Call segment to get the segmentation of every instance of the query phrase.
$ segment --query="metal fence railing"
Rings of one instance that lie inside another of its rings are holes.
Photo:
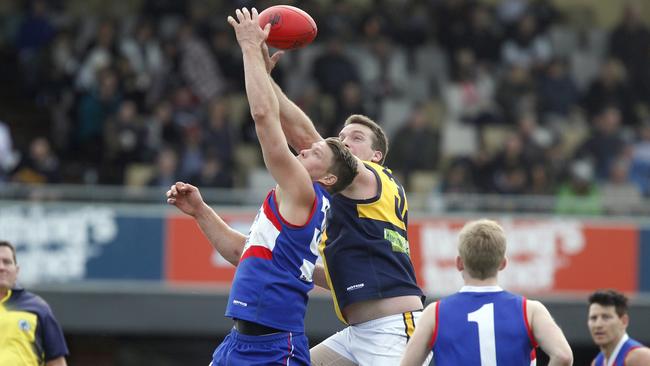
[[[520,195],[474,194],[409,193],[407,192],[411,212],[434,213],[477,212],[486,212],[546,214],[573,214],[585,216],[650,216],[650,198],[640,199],[631,199],[625,196],[600,196],[595,205],[591,205],[589,210],[581,209],[581,197],[573,197],[571,202],[575,203],[575,210],[567,209],[565,204],[563,209],[559,209],[560,197],[551,195]],[[0,200],[15,201],[109,203],[164,203],[166,187],[139,187],[96,185],[29,185],[8,183],[0,185]],[[259,206],[266,194],[266,189],[255,188],[233,189],[201,188],[201,194],[206,202],[213,205],[238,206]],[[592,196],[584,200],[593,200]]]

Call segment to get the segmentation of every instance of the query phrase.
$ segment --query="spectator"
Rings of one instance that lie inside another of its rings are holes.
[[[523,144],[521,139],[517,134],[512,134],[506,140],[504,148],[496,155],[491,164],[491,170],[492,188],[495,192],[503,194],[523,194],[527,188],[529,172],[528,170],[530,162],[525,157],[523,153]]]
[[[323,95],[315,84],[310,84],[305,87],[305,89],[297,99],[296,104],[308,115],[312,118],[319,133],[323,136],[335,136],[340,129],[338,126],[346,119],[343,117],[336,117],[337,109],[335,98]],[[352,94],[353,98],[343,98],[347,103],[352,102],[352,105],[361,107],[361,93],[359,84],[355,84],[355,90]]]
[[[184,83],[181,68],[181,61],[179,48],[176,42],[168,40],[163,42],[162,46],[163,58],[160,72],[152,75],[152,83],[151,87],[148,91],[146,98],[146,102],[147,106],[152,106],[162,99],[169,97],[170,90],[174,90]]]
[[[613,214],[623,214],[627,212],[634,212],[638,210],[642,197],[640,190],[630,179],[629,174],[630,162],[624,158],[618,158],[612,164],[609,177],[607,181],[601,185],[601,193],[603,198],[603,202],[606,212]]]
[[[432,7],[432,18],[435,19],[436,29],[436,35],[440,44],[445,50],[449,56],[454,55],[467,31],[468,17],[475,2],[468,0],[444,0],[435,2],[436,6]]]
[[[495,120],[495,107],[494,102],[495,84],[490,74],[486,72],[481,65],[477,64],[475,57],[472,51],[468,49],[459,49],[455,55],[453,73],[453,80],[447,87],[444,94],[445,103],[447,110],[447,120],[455,122],[462,122],[479,125],[480,126],[488,122]]]
[[[205,159],[203,137],[203,132],[199,124],[194,124],[185,128],[184,130],[182,147],[179,156],[179,174],[182,179],[187,179],[196,175],[200,172]]]
[[[646,122],[639,128],[639,141],[632,146],[632,153],[630,171],[630,180],[634,182],[643,195],[650,198],[650,122]]]
[[[506,71],[505,76],[500,82],[496,91],[496,100],[501,110],[505,123],[513,125],[516,121],[518,116],[529,113],[535,113],[537,109],[537,103],[536,88],[534,80],[529,70],[519,65],[512,65]]]
[[[579,101],[579,96],[577,87],[571,77],[568,73],[566,63],[562,60],[553,60],[548,64],[537,85],[539,100],[538,106],[540,114],[545,121],[547,118],[560,117],[563,119],[567,119],[572,111],[577,105]]]
[[[334,120],[327,131],[329,136],[335,136],[343,128],[343,124],[347,117],[353,114],[364,114],[368,112],[363,99],[362,85],[354,81],[350,81],[342,86],[342,88],[336,97],[335,104],[335,115]]]
[[[549,39],[543,34],[538,33],[538,26],[537,21],[532,14],[525,14],[519,21],[514,36],[506,41],[503,45],[502,50],[502,58],[507,65],[516,65],[525,68],[531,68],[536,69],[551,59],[552,53],[552,49]]]
[[[117,111],[119,107],[121,99],[117,76],[111,69],[102,69],[99,74],[99,83],[98,88],[84,94],[81,98],[77,112],[77,120],[78,126],[73,130],[75,135],[74,140],[78,151],[85,160],[98,164],[103,153],[103,145],[101,135],[105,127],[104,125],[107,118]]]
[[[179,181],[178,170],[178,155],[174,150],[168,147],[165,147],[161,149],[156,158],[155,170],[153,176],[148,182],[148,186],[162,188],[166,190],[173,184]]]
[[[650,102],[650,71],[648,67],[650,63],[650,31],[647,26],[643,21],[641,17],[642,12],[638,4],[629,1],[624,4],[623,16],[620,22],[611,34],[610,43],[610,52],[612,56],[621,60],[630,76],[630,83],[635,94],[646,103]]]
[[[148,151],[157,152],[164,146],[169,146],[175,149],[180,149],[182,142],[182,128],[173,122],[173,109],[171,103],[166,100],[162,100],[154,108],[153,113],[146,122],[147,134],[147,145]]]
[[[577,160],[571,164],[570,171],[570,181],[560,186],[557,198],[556,208],[555,213],[560,214],[591,215],[597,215],[603,213],[602,198],[600,192],[594,181],[594,176],[593,169],[589,162]]]
[[[356,66],[345,52],[342,42],[337,37],[332,37],[327,43],[325,50],[315,60],[312,67],[312,74],[318,85],[322,93],[336,98],[341,92],[346,83],[355,82],[359,83],[359,74]]]
[[[613,59],[609,59],[602,65],[601,70],[597,78],[591,83],[587,92],[583,99],[583,105],[587,112],[588,119],[592,118],[601,111],[604,105],[611,105],[615,106],[621,111],[624,123],[629,124],[634,124],[637,119],[634,109],[635,103],[635,97],[633,92],[628,83],[624,66],[617,60]]]
[[[104,181],[114,184],[124,184],[124,172],[126,167],[131,163],[144,162],[146,155],[146,130],[140,117],[137,112],[137,107],[134,101],[128,100],[121,103],[118,113],[114,118],[110,118],[107,122],[104,135],[105,157],[105,161],[109,163],[105,170],[106,177]]]
[[[550,196],[555,193],[554,188],[554,183],[553,178],[550,172],[548,167],[544,163],[540,162],[535,162],[530,168],[529,181],[530,181],[525,193],[531,195]]]
[[[545,148],[552,143],[552,136],[548,129],[547,129],[538,125],[536,114],[528,113],[520,116],[517,122],[517,134],[522,143],[522,154],[525,160],[529,162],[536,162],[543,161],[544,159]]]
[[[33,0],[30,4],[28,14],[20,25],[16,39],[16,44],[18,60],[22,69],[22,73],[27,90],[30,94],[38,92],[39,85],[46,77],[45,59],[46,46],[54,39],[56,31],[49,18],[47,1],[43,0]]]
[[[593,160],[595,169],[595,179],[598,181],[605,181],[609,176],[612,162],[615,161],[624,150],[625,146],[625,142],[623,139],[620,125],[621,123],[621,116],[620,112],[616,107],[606,106],[599,115],[595,117],[594,129],[591,134],[578,149],[576,153],[576,158],[587,158]]]
[[[203,162],[200,172],[189,179],[191,183],[204,187],[219,188],[232,188],[233,184],[233,178],[232,169],[229,169],[222,159],[216,154],[212,153],[208,153]]]
[[[179,54],[180,68],[183,78],[188,84],[193,94],[195,95],[203,102],[209,101],[220,94],[224,91],[225,85],[221,71],[214,56],[202,40],[196,36],[192,25],[188,23],[183,25],[179,31],[177,40],[179,47]]]
[[[145,20],[138,23],[136,28],[134,37],[127,37],[120,42],[120,52],[128,61],[136,76],[136,81],[137,89],[141,91],[146,91],[151,85],[153,75],[159,74],[163,67],[163,55],[158,41],[154,36],[154,29],[151,20]]]
[[[229,113],[230,106],[226,100],[222,99],[215,99],[209,104],[208,121],[203,140],[203,149],[214,151],[209,155],[214,155],[222,166],[222,169],[232,169],[234,162],[234,147],[236,144],[235,136],[231,127],[231,121]],[[203,186],[203,184],[196,184],[199,186]]]
[[[119,53],[115,39],[115,27],[113,23],[106,20],[100,24],[95,40],[91,44],[87,52],[82,56],[81,67],[78,72],[76,83],[79,90],[86,91],[93,91],[98,85],[101,89],[101,71],[111,66],[113,62]]]
[[[466,159],[457,159],[450,163],[447,169],[444,173],[444,177],[439,190],[443,193],[476,193],[477,189],[475,186],[472,175],[472,164]]]
[[[237,52],[235,52],[236,46],[233,42],[233,38],[230,33],[219,29],[213,33],[211,40],[212,51],[222,72],[227,84],[225,88],[226,92],[244,92],[244,74],[242,61]],[[279,80],[277,73],[282,68],[274,68],[274,79]]]
[[[423,105],[417,105],[413,109],[409,118],[403,126],[398,130],[391,143],[391,151],[387,158],[387,166],[395,167],[396,171],[402,174],[404,178],[403,185],[409,187],[410,180],[409,177],[412,172],[420,170],[432,171],[437,166],[438,158],[439,134],[433,127],[431,122],[427,117]]]
[[[487,5],[478,3],[470,12],[470,19],[466,29],[459,39],[459,45],[472,51],[479,63],[485,63],[494,67],[498,62],[500,57],[499,51],[501,47],[502,38],[497,25],[494,20],[491,10]]]
[[[355,63],[359,66],[360,79],[367,92],[367,101],[378,108],[380,107],[385,99],[392,98],[400,98],[404,96],[408,83],[406,76],[408,72],[407,68],[408,66],[406,54],[402,48],[396,47],[392,41],[381,33],[376,34],[372,31],[365,30],[371,33],[365,35],[370,38],[355,50]],[[366,28],[373,28],[373,18],[371,18]]]
[[[5,182],[8,178],[9,172],[14,168],[16,158],[13,150],[13,146],[11,132],[8,125],[4,122],[0,120],[0,183]]]
[[[31,142],[29,148],[29,153],[20,160],[12,175],[12,180],[15,182],[33,184],[57,183],[60,181],[59,160],[51,149],[49,141],[43,137],[38,137]]]

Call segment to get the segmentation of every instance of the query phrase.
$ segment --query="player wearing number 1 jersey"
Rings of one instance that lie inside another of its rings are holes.
[[[528,366],[536,364],[535,349],[538,345],[550,358],[549,365],[571,365],[573,361],[571,349],[564,335],[543,304],[503,290],[497,283],[498,271],[503,270],[508,262],[505,256],[506,242],[504,231],[496,222],[484,219],[467,223],[460,232],[456,267],[462,274],[465,285],[459,292],[430,305],[424,311],[413,336],[407,346],[401,366],[420,366],[432,349],[436,366],[462,365],[501,366]]]

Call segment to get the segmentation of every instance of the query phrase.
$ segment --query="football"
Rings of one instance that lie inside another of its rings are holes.
[[[259,23],[262,28],[269,23],[271,24],[271,29],[266,42],[269,46],[280,49],[286,50],[304,47],[313,41],[317,33],[317,27],[315,22],[309,14],[299,8],[287,5],[276,5],[263,10],[259,15]]]

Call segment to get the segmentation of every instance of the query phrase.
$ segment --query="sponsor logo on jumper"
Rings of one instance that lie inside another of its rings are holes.
[[[361,284],[357,284],[347,287],[346,289],[348,292],[351,291],[357,290],[362,288],[366,285],[363,283],[359,283]]]
[[[408,241],[399,233],[396,231],[385,228],[384,231],[384,239],[389,241],[391,244],[393,252],[398,252],[403,253],[409,255],[410,253]]]
[[[20,319],[18,323],[19,329],[20,329],[25,332],[29,332],[31,328],[31,327],[28,321],[24,319]]]
[[[233,300],[233,304],[236,305],[247,307],[248,305],[247,303],[237,300]]]

